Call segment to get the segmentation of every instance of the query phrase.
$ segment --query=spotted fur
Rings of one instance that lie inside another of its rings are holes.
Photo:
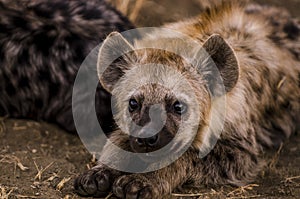
[[[103,0],[93,0],[89,1],[79,0],[70,1],[54,0],[37,0],[33,1],[27,0],[23,1],[13,0],[0,0],[0,7],[0,116],[7,116],[17,118],[27,118],[46,121],[55,123],[70,132],[76,132],[73,120],[71,105],[73,84],[78,70],[81,64],[90,51],[95,47],[112,31],[124,31],[133,28],[133,25],[122,15]],[[97,114],[101,118],[100,122],[105,130],[111,129],[112,119],[110,108],[110,94],[108,93],[99,86],[97,90],[96,99]]]

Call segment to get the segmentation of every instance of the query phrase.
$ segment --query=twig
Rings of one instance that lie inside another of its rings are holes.
[[[282,142],[279,148],[276,153],[272,159],[269,164],[269,168],[274,168],[277,163],[278,159],[283,147],[283,143]]]
[[[34,180],[39,179],[37,180],[41,180],[43,172],[44,172],[51,166],[53,166],[51,165],[55,162],[52,162],[43,169],[41,166],[41,169],[39,169],[35,161],[34,162],[35,166],[38,172],[35,177]]]
[[[95,153],[92,153],[92,156],[91,163],[95,164],[97,162],[96,155]]]
[[[72,199],[75,198],[73,194],[72,196],[70,195],[69,194],[63,197],[65,198],[62,199],[71,199],[71,196],[73,198]]]
[[[8,194],[5,189],[5,188],[0,185],[1,190],[0,193],[0,198],[3,199],[8,199],[10,195],[14,190],[14,188],[12,188],[9,192],[8,190]]]
[[[250,185],[242,186],[228,193],[227,196],[230,197],[232,195],[239,195],[244,193],[248,191],[246,190],[252,190],[254,186],[255,187],[257,187],[260,185],[254,184],[248,184]]]
[[[24,166],[21,162],[19,158],[15,156],[11,155],[0,155],[0,157],[2,157],[2,159],[0,161],[1,162],[12,163],[16,164],[14,165],[19,167],[17,168],[20,168],[21,171],[25,171],[29,169],[29,168]]]
[[[15,131],[20,131],[28,129],[27,128],[27,126],[14,126],[12,129]]]
[[[17,194],[18,195],[14,195],[18,198],[31,198],[35,199],[39,197],[35,196],[29,196]]]
[[[186,194],[172,193],[172,196],[179,197],[196,197],[211,194],[209,193],[196,193]]]
[[[114,193],[109,193],[105,198],[105,199],[109,199],[113,194]]]
[[[15,122],[13,127],[12,128],[14,131],[25,130],[29,127],[26,126],[18,126],[18,124],[19,123]]]
[[[252,195],[248,196],[238,196],[226,197],[226,199],[241,199],[254,198],[261,197],[264,195]]]
[[[294,177],[289,177],[285,179],[287,180],[291,180],[300,178],[300,176],[292,176]]]
[[[6,133],[6,126],[4,122],[5,119],[7,119],[7,116],[3,116],[5,117],[0,117],[0,134],[4,133],[5,131]]]
[[[283,84],[286,80],[286,76],[284,76],[280,81],[277,86],[277,89],[280,89]]]
[[[291,176],[293,177],[288,177],[284,179],[286,180],[280,181],[285,183],[289,182],[293,182],[294,179],[299,179],[300,177],[300,176]]]
[[[67,178],[64,178],[57,184],[56,189],[60,191],[61,191],[65,184],[66,183],[69,181],[70,181],[71,177]]]
[[[213,189],[211,189],[211,192],[201,193],[192,193],[188,194],[190,193],[185,194],[177,193],[173,193],[170,195],[177,197],[197,197],[207,195],[215,195],[220,193],[218,192],[217,192]],[[220,194],[222,192],[221,190]]]
[[[46,182],[50,182],[54,180],[54,179],[60,177],[55,173],[54,172],[53,176],[49,177],[46,181],[45,179]]]

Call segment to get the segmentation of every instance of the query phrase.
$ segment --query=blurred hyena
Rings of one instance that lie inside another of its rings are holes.
[[[157,46],[173,46],[178,52],[191,50],[181,48],[179,44],[183,41],[174,34],[165,35],[153,33],[138,41],[132,47],[120,33],[112,33],[104,43],[99,52],[98,69],[100,80],[104,88],[116,98],[116,120],[123,128],[114,132],[109,140],[128,151],[142,153],[148,153],[161,148],[171,141],[182,124],[196,129],[197,133],[191,146],[179,159],[166,167],[152,172],[129,174],[112,169],[100,163],[75,180],[75,188],[79,194],[87,196],[103,196],[111,191],[120,198],[159,198],[170,193],[177,187],[188,182],[196,185],[207,184],[229,184],[239,186],[244,185],[254,179],[264,162],[260,157],[265,147],[278,147],[287,137],[296,132],[300,119],[299,109],[300,103],[300,27],[296,20],[292,18],[284,10],[254,5],[244,5],[227,1],[212,7],[194,19],[168,25],[166,27],[188,35],[197,41],[208,54],[199,55],[199,57],[208,56],[213,60],[222,78],[225,89],[223,94],[217,92],[218,83],[206,59],[199,59],[195,66],[190,64],[189,57],[183,57],[165,50],[154,49],[134,50],[140,46],[148,45]],[[226,95],[226,110],[219,110],[225,112],[224,128],[216,145],[205,157],[199,159],[199,152],[209,149],[214,133],[208,126],[214,103]],[[132,50],[104,71],[102,65],[111,53],[121,49]],[[175,144],[174,151],[180,148],[192,132],[186,131]],[[150,134],[159,120],[165,120],[164,125],[157,134],[150,137],[144,136]],[[113,150],[111,143],[107,143],[103,153],[113,158],[118,155]],[[185,87],[183,82],[170,71],[175,71],[183,76],[192,88]],[[140,84],[145,79],[151,81],[156,78],[165,84]],[[128,124],[125,118],[129,118],[143,128],[137,130]],[[155,104],[158,114],[150,119],[150,110]],[[197,114],[200,119],[198,123],[193,122]],[[148,62],[157,66],[146,67]],[[191,98],[193,89],[196,101]],[[121,129],[129,130],[125,134]],[[139,165],[140,161],[131,163]]]
[[[59,125],[68,131],[75,132],[75,127],[73,121],[71,104],[73,84],[78,70],[82,62],[91,50],[95,47],[112,31],[124,31],[133,28],[133,25],[122,15],[103,0],[76,0],[72,1],[56,0],[27,0],[23,1],[15,0],[0,0],[0,7],[0,116],[8,115],[9,117],[22,118],[28,118],[53,122]],[[110,108],[110,94],[99,86],[96,95],[96,104],[98,116],[102,118],[100,122],[104,130],[110,129],[112,122],[112,118]]]

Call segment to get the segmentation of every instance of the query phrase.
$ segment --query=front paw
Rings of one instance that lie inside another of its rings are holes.
[[[131,174],[133,175],[128,175],[122,176],[116,180],[113,186],[113,191],[116,196],[120,198],[133,199],[145,199],[160,198],[159,195],[159,191],[157,187],[147,178],[142,175],[136,174]]]
[[[103,167],[97,167],[99,168],[94,168],[84,173],[77,178],[74,183],[74,188],[77,193],[82,196],[105,197],[111,190],[111,188],[115,178],[118,176],[116,171]]]

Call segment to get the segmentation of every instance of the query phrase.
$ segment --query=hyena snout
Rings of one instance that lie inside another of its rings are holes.
[[[167,126],[168,120],[166,117],[165,111],[160,107],[152,106],[149,111],[145,111],[144,115],[140,119],[140,120],[135,123],[131,129],[131,133],[130,140],[131,147],[134,152],[145,153],[155,151],[163,147],[169,143],[173,137],[169,130]]]
[[[133,139],[134,144],[138,145],[140,147],[157,147],[157,144],[158,146],[160,140],[158,139],[160,138],[159,134],[154,134],[156,135],[146,138],[137,138]]]
[[[146,153],[155,151],[160,149],[168,144],[173,138],[173,137],[170,132],[169,134],[165,127],[161,130],[161,131],[153,135],[153,131],[155,131],[155,129],[143,129],[140,131],[140,135],[141,137],[130,136],[130,143],[131,147],[134,152],[142,153]],[[150,134],[152,136],[145,137]]]

